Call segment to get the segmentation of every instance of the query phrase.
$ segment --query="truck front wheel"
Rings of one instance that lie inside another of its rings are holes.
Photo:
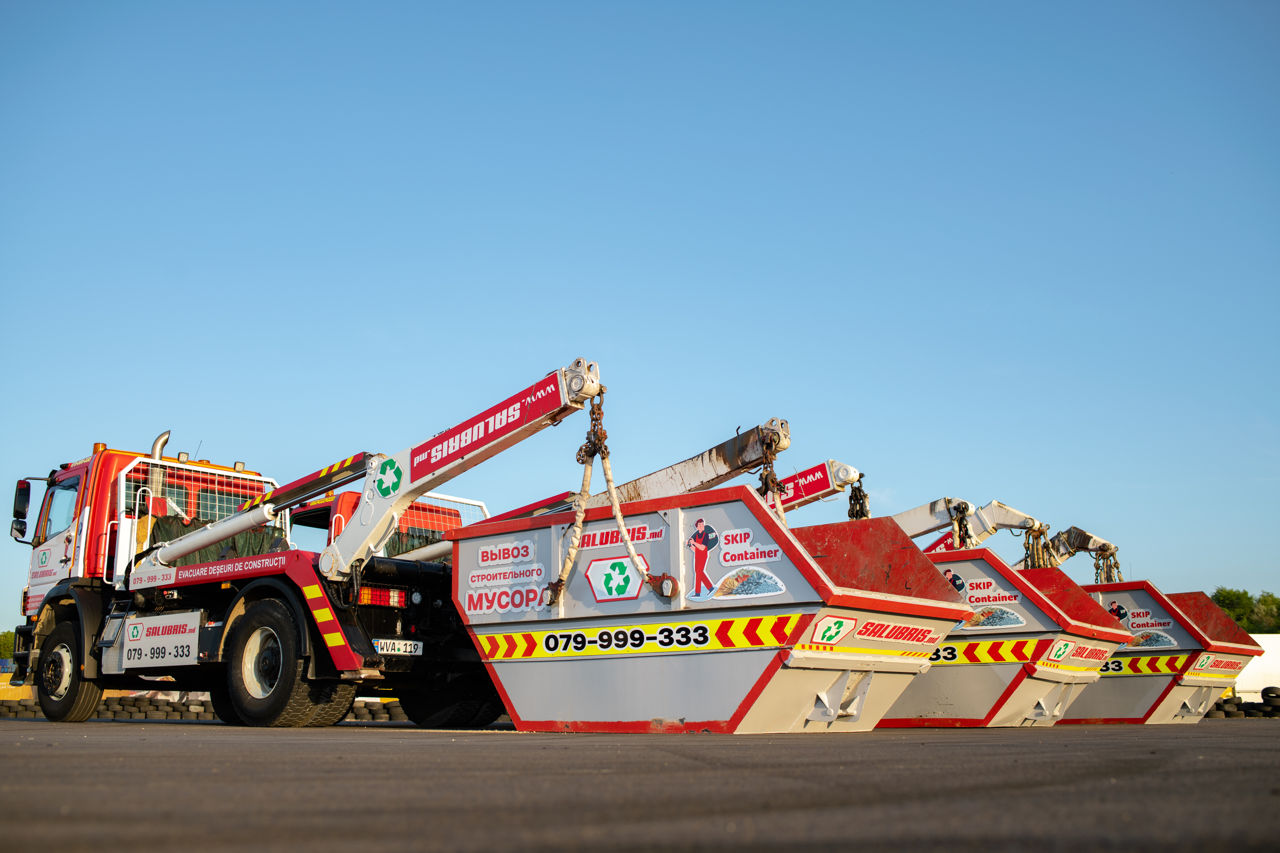
[[[36,676],[36,692],[41,709],[48,720],[55,722],[83,722],[91,717],[102,695],[102,687],[83,678],[81,648],[76,627],[71,621],[58,623],[41,645]]]
[[[303,663],[298,654],[298,634],[287,608],[275,599],[264,599],[250,605],[233,627],[228,641],[227,672],[227,698],[236,722],[251,726],[287,727],[305,725],[315,712],[308,684],[302,679]]]

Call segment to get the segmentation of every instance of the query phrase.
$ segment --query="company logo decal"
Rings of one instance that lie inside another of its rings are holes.
[[[483,546],[479,549],[477,565],[484,567],[528,561],[532,560],[534,556],[534,543],[530,540],[522,540],[514,542]]]
[[[417,480],[429,473],[465,455],[483,444],[489,444],[531,422],[554,411],[561,403],[559,376],[557,372],[480,414],[451,429],[439,434],[411,451],[411,478]]]
[[[469,590],[466,594],[464,604],[467,614],[512,613],[544,609],[541,603],[542,591],[540,586],[529,585],[493,590]],[[540,573],[542,567],[536,566]]]
[[[856,628],[857,622],[855,618],[846,616],[837,617],[833,616],[825,616],[815,622],[810,641],[815,644],[828,645],[836,645]]]
[[[1170,635],[1158,630],[1133,631],[1135,638],[1128,644],[1130,648],[1169,648],[1176,647],[1177,643]]]
[[[375,484],[378,493],[385,498],[389,497],[399,489],[402,479],[402,471],[399,465],[392,459],[388,458],[382,462],[379,471],[380,475]]]
[[[934,629],[911,625],[881,622],[868,620],[857,631],[855,636],[862,638],[899,642],[922,645],[936,645],[942,638],[942,632]]]
[[[695,524],[695,532],[685,543],[694,555],[695,590],[686,597],[693,603],[716,599],[739,599],[775,596],[786,592],[785,584],[779,577],[767,569],[757,565],[744,565],[748,563],[781,561],[782,551],[777,545],[753,543],[753,530],[745,528],[732,529],[721,535],[699,518]],[[713,582],[706,571],[709,553],[719,547],[718,560],[721,566],[733,569]]]
[[[584,532],[579,546],[580,550],[599,548],[619,545],[623,542],[621,534],[616,527],[609,529]],[[652,529],[642,524],[627,530],[628,537],[635,544],[653,541],[659,541],[665,538],[665,529]]]
[[[1199,671],[1211,669],[1224,671],[1235,673],[1243,669],[1245,664],[1243,661],[1216,657],[1211,654],[1205,653],[1197,661],[1194,667],[1195,670]]]
[[[782,559],[781,549],[773,545],[752,546],[753,531],[749,529],[736,529],[725,532],[721,541],[722,548],[719,559],[722,566],[729,567],[737,566],[745,563],[774,562]]]
[[[467,577],[467,582],[470,587],[510,585],[521,583],[542,583],[550,580],[544,573],[544,566],[538,562],[525,566],[511,566],[472,570]]]
[[[963,596],[966,602],[974,611],[974,616],[961,626],[960,630],[986,629],[1022,626],[1026,624],[1025,618],[1018,612],[1005,605],[1017,605],[1021,603],[1022,594],[1000,587],[995,581],[982,577],[967,581],[949,565],[941,569],[944,579]]]
[[[584,575],[590,584],[592,592],[597,602],[633,600],[639,597],[643,583],[643,577],[627,556],[602,558],[590,561],[584,571]],[[649,564],[643,555],[637,555],[646,573],[649,569]]]
[[[698,602],[710,600],[755,598],[775,596],[786,592],[785,584],[781,579],[763,567],[748,566],[727,573],[718,580],[713,588],[709,588],[701,593],[688,595],[688,600]]]

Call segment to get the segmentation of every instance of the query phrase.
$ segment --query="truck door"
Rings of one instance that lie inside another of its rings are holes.
[[[33,537],[33,549],[28,582],[29,592],[26,616],[37,612],[46,593],[56,584],[71,575],[76,557],[75,509],[82,477],[78,474],[66,478],[51,485],[45,495],[37,527]]]

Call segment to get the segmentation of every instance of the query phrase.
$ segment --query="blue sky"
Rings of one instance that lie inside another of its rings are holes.
[[[1276,589],[1278,301],[1280,246],[1280,6],[1269,2],[981,3],[12,3],[0,6],[0,258],[10,395],[0,432],[0,482],[85,456],[94,441],[144,451],[158,432],[173,430],[170,448],[225,462],[238,459],[284,482],[360,450],[395,452],[463,419],[580,355],[601,363],[614,468],[623,480],[689,456],[771,416],[790,420],[794,443],[778,464],[785,473],[834,457],[865,470],[876,514],[889,514],[944,495],[1010,504],[1060,527],[1078,525],[1119,544],[1122,570],[1166,589]],[[574,454],[588,422],[580,415],[451,482],[444,490],[486,500],[494,512],[578,485]],[[10,543],[0,593],[15,618],[29,549]],[[846,508],[838,501],[797,512],[793,524],[840,520]],[[1080,555],[1065,566],[1078,581],[1092,580],[1092,562]],[[1004,533],[995,548],[1012,559],[1021,543]]]

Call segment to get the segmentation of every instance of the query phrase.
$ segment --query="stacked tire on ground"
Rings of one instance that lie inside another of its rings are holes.
[[[1205,718],[1280,718],[1280,687],[1270,686],[1261,690],[1261,702],[1246,702],[1238,696],[1218,700],[1207,714]]]

